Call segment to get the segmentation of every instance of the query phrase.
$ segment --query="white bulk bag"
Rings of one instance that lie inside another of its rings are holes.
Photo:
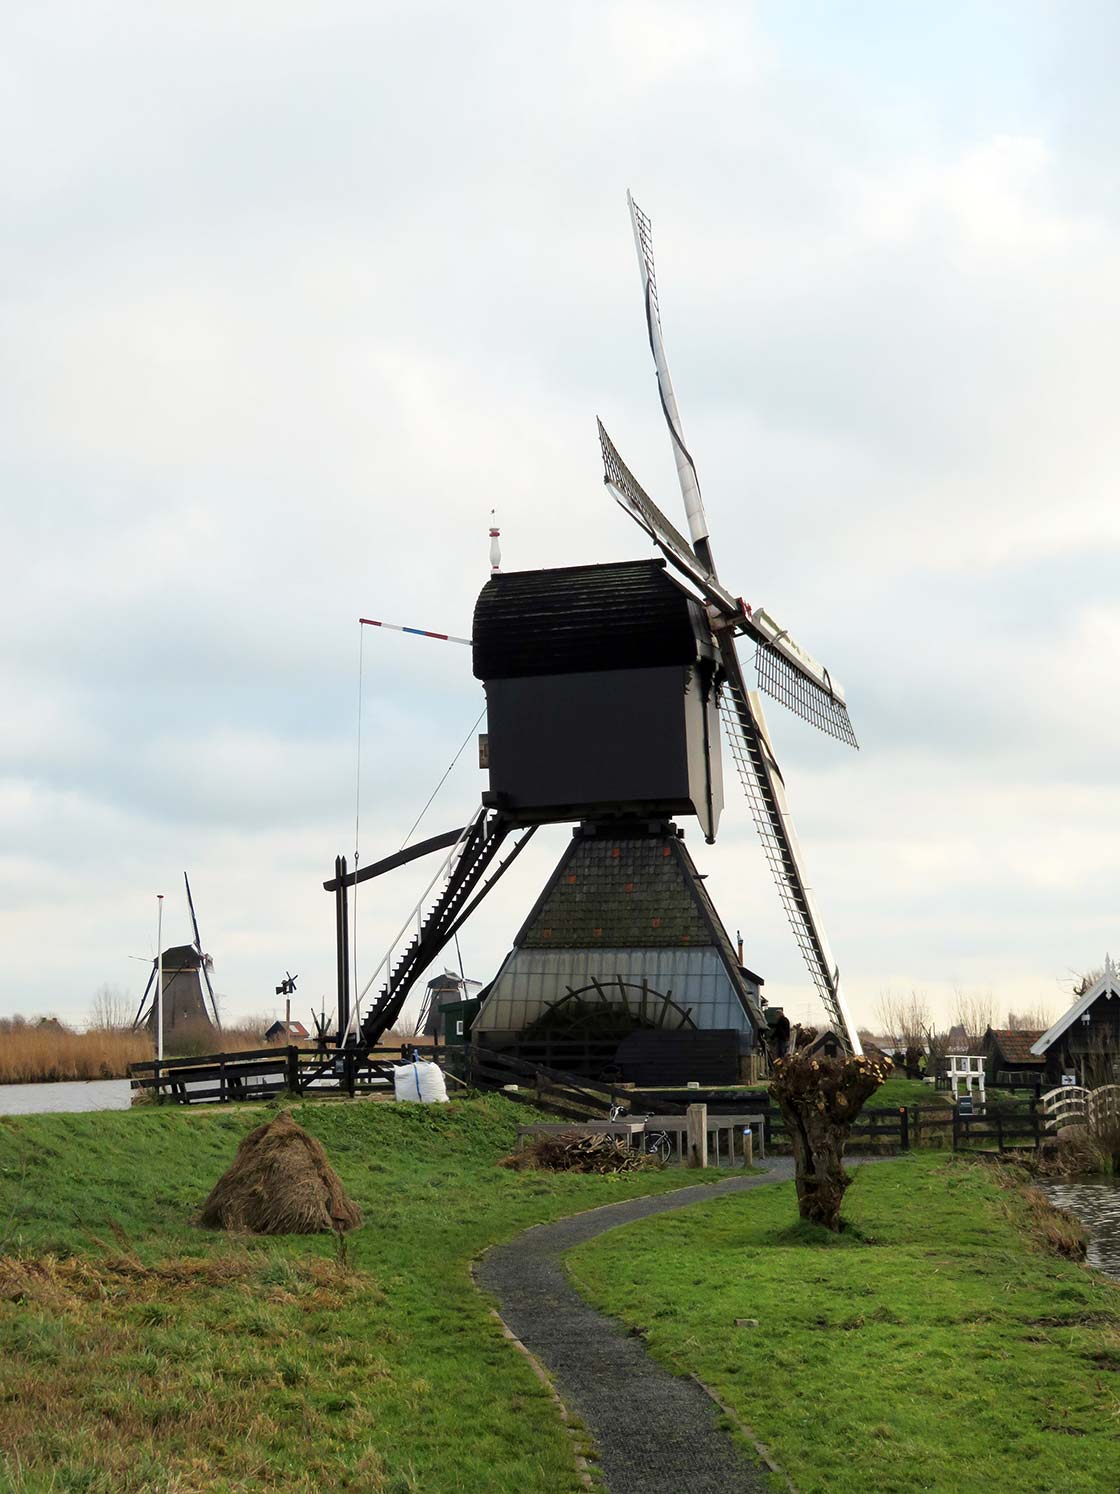
[[[426,1103],[447,1103],[448,1099],[443,1071],[432,1062],[415,1063],[393,1068],[395,1097],[396,1101],[406,1101]]]

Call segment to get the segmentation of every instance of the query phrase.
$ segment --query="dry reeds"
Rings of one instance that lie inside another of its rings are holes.
[[[536,1138],[522,1149],[501,1159],[500,1165],[515,1170],[567,1171],[596,1174],[631,1172],[659,1164],[656,1158],[630,1149],[620,1139],[604,1134],[571,1133],[547,1135]]]
[[[95,1028],[80,1034],[51,1019],[38,1024],[18,1016],[0,1020],[0,1084],[64,1081],[90,1081],[128,1077],[128,1065],[154,1058],[154,1041],[147,1029]],[[196,1056],[216,1051],[235,1052],[264,1047],[264,1021],[220,1030],[202,1022],[174,1028],[165,1035],[165,1053],[168,1058]]]
[[[78,1034],[56,1024],[32,1025],[19,1017],[0,1022],[0,1083],[27,1083],[45,1081],[87,1081],[127,1077],[128,1064],[150,1059],[154,1054],[147,1034],[104,1030]]]
[[[274,1120],[256,1128],[241,1143],[232,1166],[215,1185],[203,1207],[199,1222],[207,1227],[264,1234],[342,1232],[362,1224],[361,1209],[349,1199],[321,1144],[294,1121],[290,1112],[284,1111]]]

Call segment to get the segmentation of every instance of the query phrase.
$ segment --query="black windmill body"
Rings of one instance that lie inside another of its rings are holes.
[[[749,607],[718,580],[695,465],[687,450],[663,347],[649,222],[631,201],[650,345],[688,522],[687,540],[634,480],[600,423],[606,487],[660,550],[663,559],[492,575],[476,603],[472,639],[474,672],[486,690],[488,789],[472,822],[354,872],[338,857],[333,880],[339,948],[339,1041],[375,1042],[398,1018],[410,990],[542,823],[574,822],[573,838],[481,1000],[471,1034],[496,1047],[564,1039],[617,1041],[619,1051],[661,1048],[660,1073],[666,1076],[665,1050],[681,1055],[676,1078],[704,1078],[695,1065],[705,1036],[723,1035],[722,1053],[750,1053],[767,1029],[757,978],[741,964],[673,819],[693,815],[711,843],[723,809],[720,724],[789,920],[830,1025],[848,1050],[862,1051],[805,869],[759,696],[746,685],[734,640],[742,634],[755,642],[759,687],[830,736],[856,746],[841,687],[764,610]],[[436,850],[448,850],[432,905],[422,902],[363,990],[350,993],[347,888]],[[378,991],[363,1017],[362,1002],[376,985]],[[500,860],[502,848],[513,833],[520,837]]]
[[[478,597],[473,622],[473,664],[486,692],[490,789],[482,802],[522,823],[697,815],[708,839],[713,840],[723,802],[718,720],[713,685],[719,661],[703,605],[670,576],[662,559],[624,563],[494,575]]]

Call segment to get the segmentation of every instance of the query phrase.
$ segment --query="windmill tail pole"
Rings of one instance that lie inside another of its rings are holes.
[[[374,620],[362,617],[359,621],[360,625],[365,626],[382,628],[423,637],[431,638],[442,641],[449,641],[468,646],[471,646],[472,639],[445,634],[441,632],[394,624],[386,621]]]

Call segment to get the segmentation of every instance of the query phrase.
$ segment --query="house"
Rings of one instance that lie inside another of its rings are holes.
[[[1116,1082],[1120,1077],[1120,971],[1107,955],[1102,973],[1052,1026],[1031,1045],[1031,1054],[1043,1060],[1048,1084],[1057,1085],[1068,1075],[1074,1076],[1073,1082],[1091,1087]]]
[[[310,1035],[303,1023],[297,1020],[286,1021],[277,1019],[266,1031],[264,1037],[266,1042],[282,1042],[293,1044],[308,1039]]]
[[[1022,1030],[996,1029],[989,1027],[983,1038],[983,1052],[988,1085],[1010,1088],[1042,1084],[1045,1080],[1046,1059],[1032,1052],[1032,1045],[1044,1035],[1040,1030]]]

